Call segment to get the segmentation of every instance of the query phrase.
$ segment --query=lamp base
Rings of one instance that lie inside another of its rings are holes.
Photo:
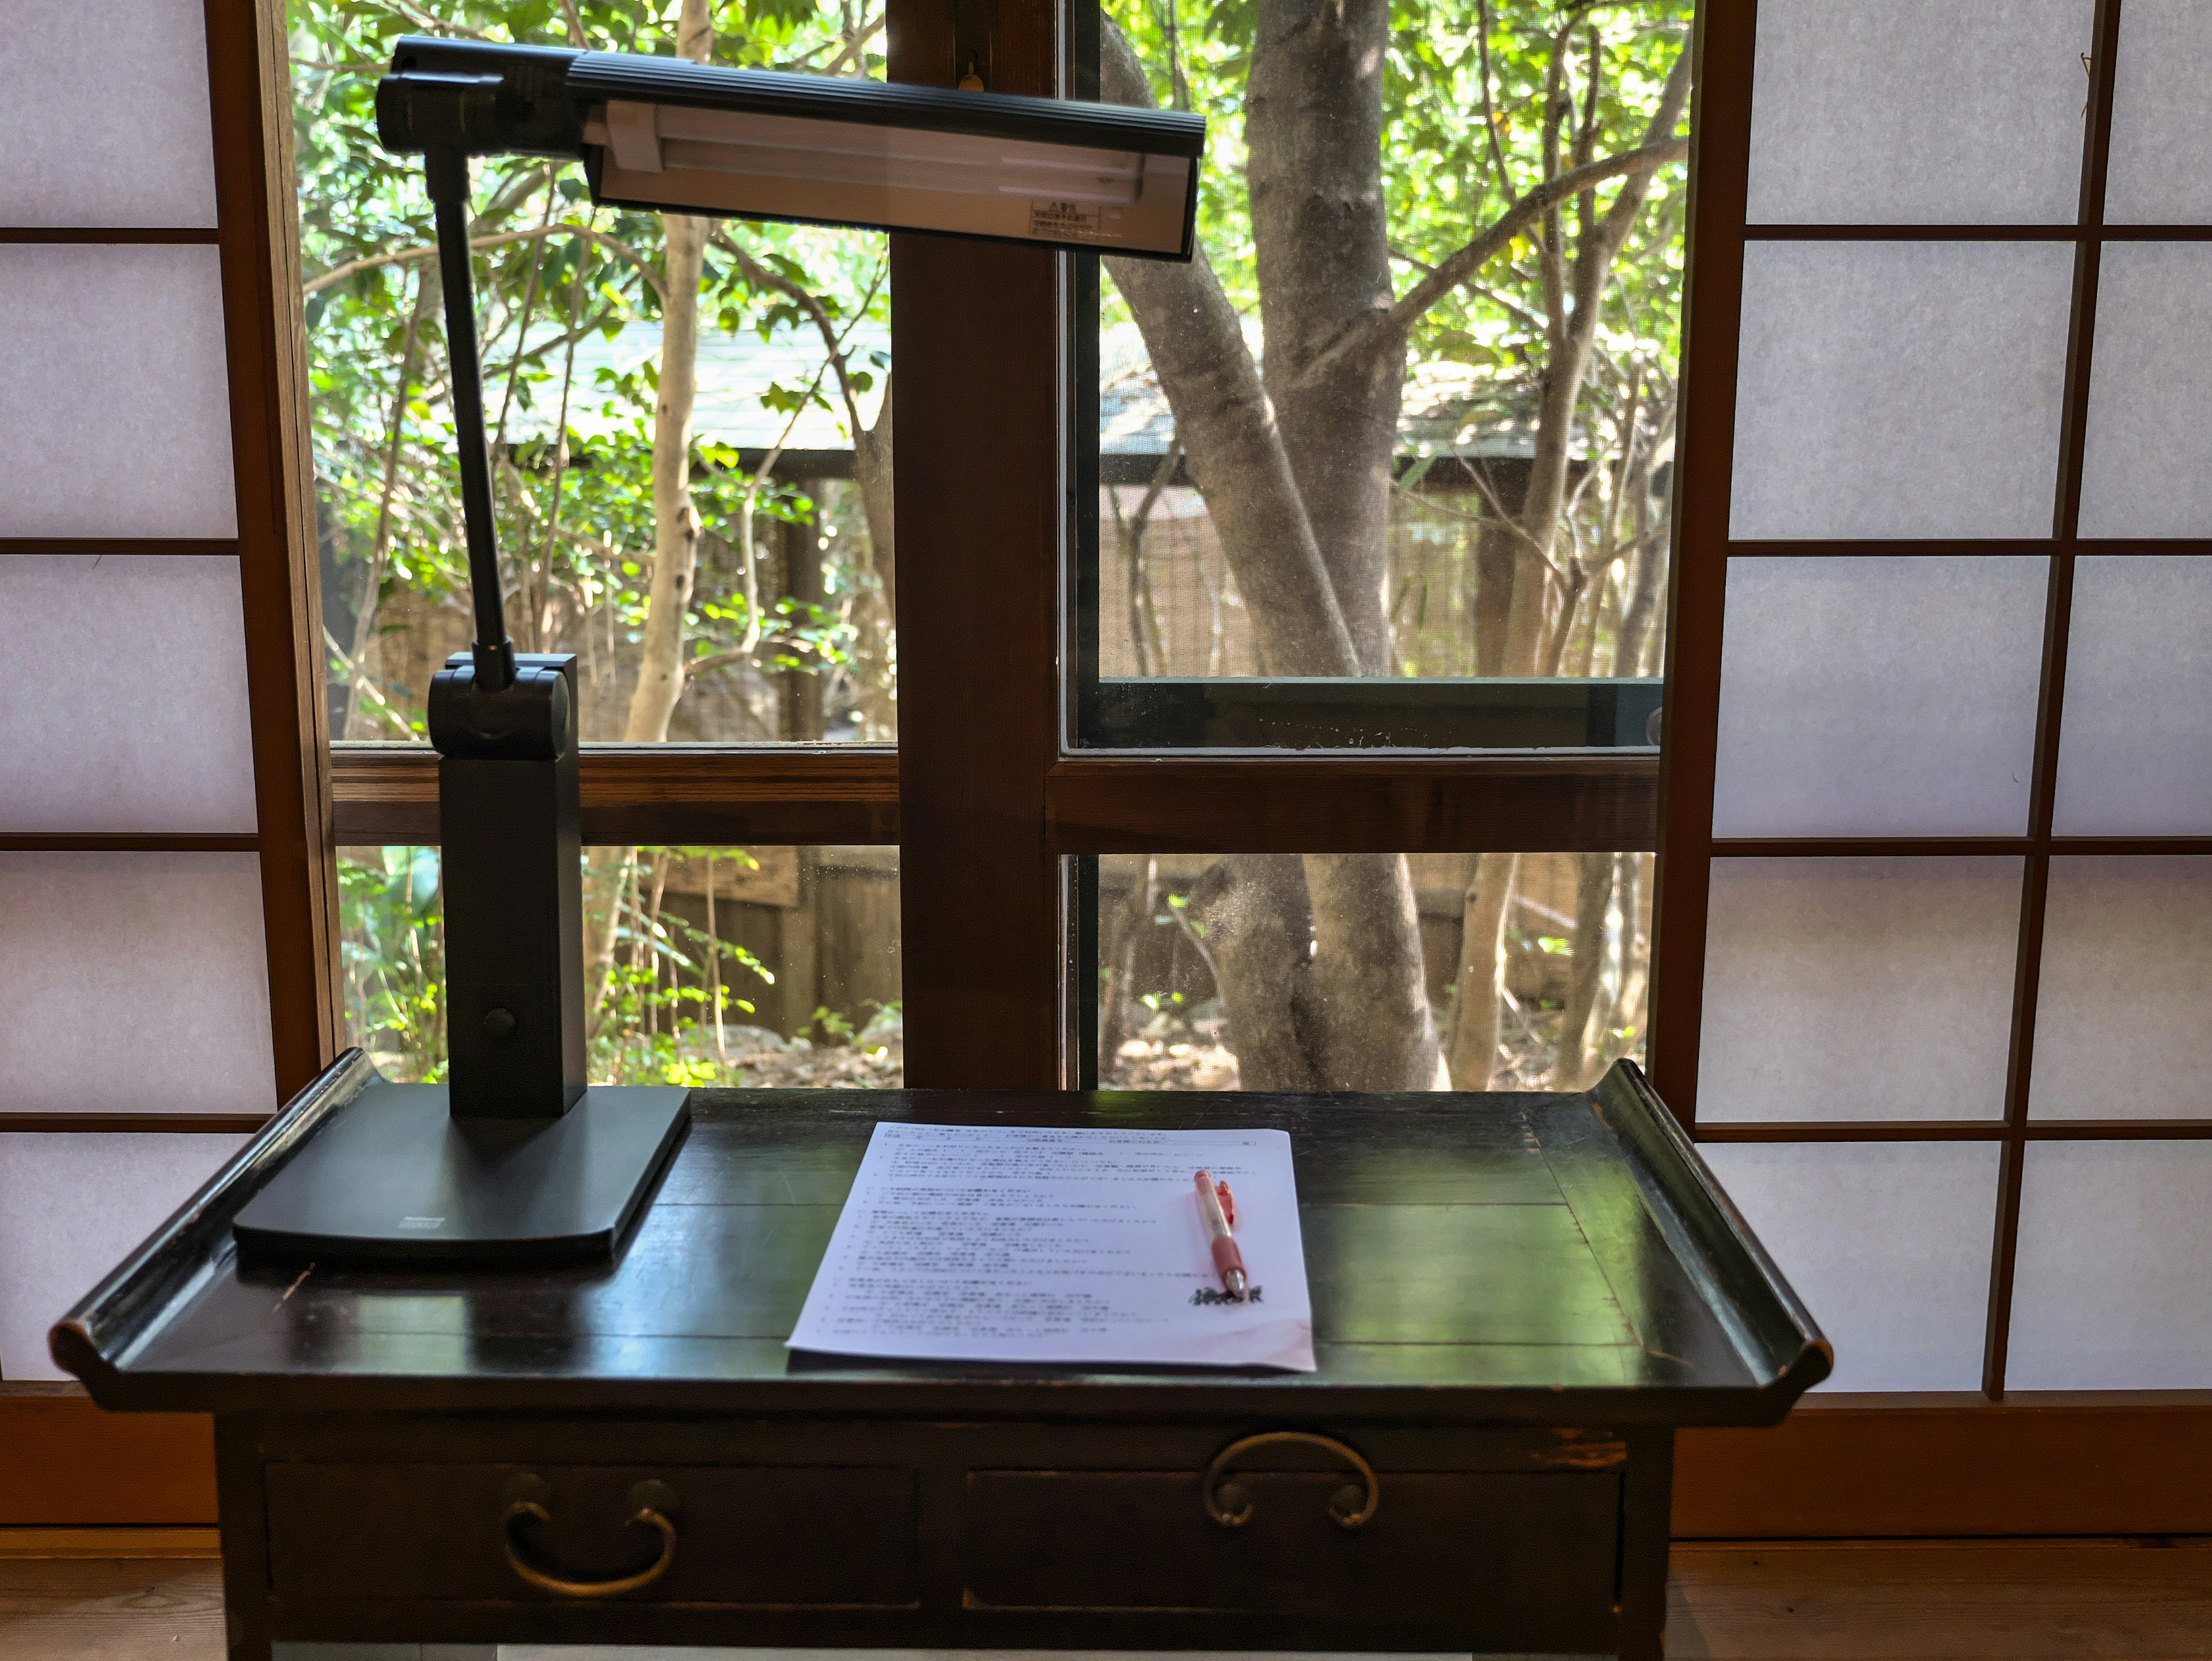
[[[377,1081],[332,1112],[234,1220],[234,1233],[242,1253],[258,1258],[338,1265],[537,1265],[608,1257],[635,1215],[689,1123],[688,1089],[674,1086],[590,1086],[571,1110],[556,1119],[453,1118],[446,1086]]]

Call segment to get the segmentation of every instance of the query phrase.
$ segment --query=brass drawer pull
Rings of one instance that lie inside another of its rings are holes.
[[[628,1503],[635,1508],[625,1526],[645,1526],[659,1532],[661,1545],[653,1562],[634,1574],[592,1582],[568,1578],[543,1562],[525,1536],[530,1523],[550,1524],[551,1516],[544,1502],[550,1491],[540,1479],[525,1478],[509,1491],[515,1494],[502,1518],[502,1542],[507,1564],[522,1580],[544,1591],[570,1598],[609,1598],[635,1591],[660,1579],[673,1564],[678,1534],[671,1515],[676,1509],[674,1494],[663,1484],[653,1482],[640,1482],[630,1491]]]
[[[1355,1450],[1340,1440],[1310,1433],[1285,1431],[1261,1433],[1234,1442],[1215,1456],[1202,1477],[1201,1499],[1209,1515],[1218,1524],[1230,1528],[1244,1526],[1253,1516],[1253,1502],[1249,1491],[1239,1483],[1222,1480],[1231,1463],[1244,1454],[1271,1445],[1294,1444],[1320,1447],[1344,1460],[1358,1472],[1361,1483],[1347,1483],[1335,1491],[1328,1504],[1330,1514],[1338,1525],[1348,1530],[1360,1529],[1375,1515],[1380,1499],[1379,1479],[1370,1463]]]

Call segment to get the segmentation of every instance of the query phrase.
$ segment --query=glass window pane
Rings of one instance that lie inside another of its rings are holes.
[[[0,226],[17,228],[85,227],[212,228],[216,214],[204,0],[106,0],[94,12],[75,0],[11,0],[6,10],[9,45],[0,55],[0,152],[9,161],[0,172]]]
[[[2208,1072],[2205,988],[2212,983],[2212,857],[2135,855],[2055,857],[2050,869],[2030,1096],[2032,1118],[2212,1118],[2212,1072]]]
[[[21,245],[0,247],[0,291],[9,295],[10,326],[0,334],[0,474],[9,484],[0,501],[0,537],[230,538],[237,530],[218,250],[210,246]],[[118,446],[127,435],[129,465],[118,465]]]
[[[1204,260],[1188,268],[1106,259],[1097,340],[1097,518],[1079,527],[1073,660],[1076,742],[1091,746],[1326,749],[1645,745],[1656,741],[1686,186],[1681,162],[1604,185],[1598,194],[1632,227],[1583,316],[1537,266],[1503,248],[1452,279],[1428,275],[1543,178],[1542,88],[1554,67],[1576,87],[1601,86],[1588,148],[1613,155],[1682,129],[1689,3],[1597,9],[1567,38],[1543,7],[1492,8],[1486,42],[1474,11],[1342,13],[1323,47],[1328,88],[1298,93],[1303,35],[1261,30],[1249,8],[1161,9],[1109,0],[1102,76],[1106,100],[1195,107],[1208,115],[1211,151],[1197,228]],[[1568,257],[1590,245],[1571,216]]]
[[[2077,216],[2086,82],[2081,58],[2092,46],[2093,0],[1778,0],[1759,4],[1747,218],[1753,223],[2071,223]]]
[[[593,999],[589,1076],[596,1082],[775,1087],[898,1087],[903,1080],[897,849],[890,847],[586,848],[584,899],[587,995]],[[436,848],[388,846],[341,849],[343,976],[349,1032],[390,1079],[432,1081],[444,1077],[442,904]]]
[[[2049,566],[2040,556],[1735,558],[1728,568],[1713,830],[1727,837],[2021,834],[2027,829]]]
[[[2212,532],[2212,509],[2201,483],[2212,466],[2212,435],[2202,415],[2212,395],[2212,348],[2208,348],[2203,320],[2212,304],[2212,245],[2112,242],[2104,248],[2100,280],[2080,519],[2081,534],[2099,537],[2203,537]]]
[[[2074,252],[2067,244],[1923,242],[1756,242],[1746,248],[1730,531],[1736,538],[2047,538],[2051,527]]]
[[[1711,865],[1697,1115],[1700,1121],[1996,1119],[2003,1114],[2023,862],[2017,857],[1721,859]]]
[[[2111,223],[2212,223],[2212,138],[2203,119],[2203,88],[2212,72],[2212,11],[2199,0],[2129,0],[2122,10],[2105,217]]]
[[[0,852],[0,1110],[21,1112],[272,1112],[276,1104],[258,856],[244,853]]]
[[[252,832],[256,828],[240,593],[234,557],[51,557],[17,555],[0,557],[0,615],[8,620],[8,649],[0,652],[0,746],[8,757],[8,788],[0,796],[0,830],[13,832]],[[130,666],[130,671],[88,685],[85,666],[102,662]]]
[[[1699,1151],[1835,1347],[1836,1371],[1819,1389],[1849,1391],[1970,1390],[1980,1388],[1999,1155],[1995,1143],[1703,1145]]]
[[[1620,1056],[1643,1057],[1649,964],[1652,855],[1528,853],[1515,855],[1103,855],[1098,859],[1098,1083],[1109,1089],[1434,1088],[1583,1088]]]
[[[521,650],[578,654],[586,741],[889,741],[896,734],[887,238],[878,233],[709,220],[704,248],[671,243],[660,214],[591,206],[580,167],[519,156],[479,161],[473,179],[477,234],[509,238],[481,253],[476,288],[508,624]],[[323,7],[295,15],[294,76],[306,287],[332,736],[356,741],[422,742],[429,678],[471,637],[430,207],[419,167],[395,167],[374,138],[373,92],[392,40],[385,13]],[[714,62],[882,76],[884,35],[860,14],[801,5],[758,15],[719,11]],[[674,51],[674,13],[646,22],[588,7],[580,15],[590,47],[665,54]],[[560,10],[506,18],[537,44],[569,45]],[[676,307],[692,310],[696,338],[660,326],[672,269]]]
[[[2185,554],[2078,557],[2075,567],[2053,826],[2060,835],[2202,835],[2212,831],[2212,648],[2202,623],[2212,611],[2212,561]]]
[[[2212,1186],[2212,1142],[2033,1142],[2027,1147],[2007,1374],[2008,1388],[2018,1390],[2203,1389],[2212,1385],[2212,1209],[2204,1201]]]
[[[229,1135],[115,1132],[63,1134],[12,1132],[0,1135],[0,1260],[8,1269],[0,1277],[0,1377],[13,1382],[64,1378],[48,1356],[46,1334],[52,1325],[246,1144],[246,1137]]]

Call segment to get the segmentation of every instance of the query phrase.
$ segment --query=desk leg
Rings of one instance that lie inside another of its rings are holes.
[[[216,1470],[228,1661],[271,1661],[264,1503],[257,1428],[253,1421],[218,1415],[216,1420]]]
[[[1632,1434],[1625,1482],[1619,1653],[1622,1661],[1662,1661],[1671,1523],[1671,1483],[1674,1444],[1671,1428]]]

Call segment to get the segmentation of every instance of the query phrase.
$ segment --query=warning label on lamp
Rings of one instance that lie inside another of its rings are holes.
[[[1081,204],[1071,202],[1032,200],[1030,205],[1030,234],[1034,237],[1064,240],[1099,239],[1105,235],[1103,206]]]

